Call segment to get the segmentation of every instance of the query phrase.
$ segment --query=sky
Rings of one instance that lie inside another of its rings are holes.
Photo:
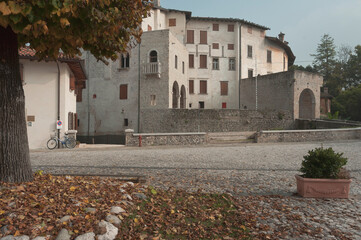
[[[239,18],[265,26],[271,29],[267,31],[267,36],[277,36],[281,31],[285,34],[285,41],[288,41],[296,57],[295,64],[304,66],[312,64],[313,58],[310,54],[314,54],[322,36],[328,34],[334,38],[334,42],[337,47],[344,46],[349,46],[353,49],[357,45],[361,45],[361,0],[256,0],[225,0],[221,1],[217,0],[161,0],[161,6],[167,8],[190,11],[192,12],[192,16],[211,17]]]

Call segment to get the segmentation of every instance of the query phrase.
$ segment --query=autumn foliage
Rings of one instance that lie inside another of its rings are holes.
[[[117,54],[115,53],[124,51],[131,40],[139,40],[142,32],[140,25],[150,6],[147,1],[135,0],[37,0],[19,0],[15,1],[0,1],[0,26],[7,28],[9,25],[13,31],[18,35],[19,46],[29,43],[37,52],[39,57],[51,56],[57,58],[60,49],[68,55],[73,56],[80,53],[80,49],[89,50],[98,59],[105,57],[106,58],[116,59]]]

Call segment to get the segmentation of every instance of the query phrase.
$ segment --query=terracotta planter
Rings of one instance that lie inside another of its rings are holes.
[[[297,186],[297,193],[303,197],[318,198],[348,198],[349,196],[350,185],[352,181],[351,179],[322,179],[304,178],[296,174]]]

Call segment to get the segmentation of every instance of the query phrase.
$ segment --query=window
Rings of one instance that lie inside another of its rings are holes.
[[[249,45],[248,44],[247,51],[247,56],[248,58],[252,58],[253,56],[253,47]]]
[[[253,30],[252,27],[248,27],[248,30],[247,30],[249,34],[252,34]]]
[[[129,124],[129,122],[127,118],[125,118],[124,121],[124,126],[128,126]]]
[[[169,19],[169,27],[173,27],[176,26],[176,19],[172,18],[174,19]]]
[[[234,44],[228,44],[228,50],[234,50]]]
[[[156,106],[156,95],[151,95],[150,98],[150,105],[152,106]]]
[[[75,90],[75,77],[72,75],[70,75],[69,79],[70,89],[71,91]]]
[[[207,44],[207,31],[200,31],[200,44]]]
[[[236,59],[234,58],[229,58],[229,70],[234,71],[236,70]]]
[[[130,57],[129,53],[125,53],[127,54],[122,54],[121,56],[120,63],[120,67],[121,69],[125,69],[130,67]]]
[[[194,94],[194,80],[189,80],[189,94]]]
[[[149,57],[150,57],[149,60],[150,63],[154,62],[158,62],[158,60],[157,51],[153,50],[152,52],[151,50]]]
[[[207,55],[200,55],[200,67],[198,68],[201,68],[206,69],[207,67]]]
[[[199,107],[200,109],[204,109],[205,107],[205,103],[202,101],[199,102]]]
[[[212,46],[213,49],[219,49],[219,43],[213,43]]]
[[[68,130],[77,130],[78,126],[77,122],[78,123],[77,113],[69,112],[68,115]]]
[[[127,85],[120,85],[120,99],[123,100],[127,99]]]
[[[207,94],[207,81],[205,80],[201,80],[200,83],[200,94]]]
[[[77,88],[76,91],[76,102],[82,102],[82,90],[84,89],[80,88]]]
[[[227,96],[228,94],[228,82],[224,81],[222,81],[221,83],[220,81],[221,95],[222,96]]]
[[[175,67],[177,70],[178,66],[178,58],[176,54],[175,56]]]
[[[194,55],[193,54],[189,54],[189,68],[194,68]]]
[[[194,44],[194,30],[187,30],[187,43],[190,44]]]
[[[224,102],[222,104],[222,109],[226,109],[227,108],[227,104],[228,103]]]
[[[213,31],[219,31],[219,24],[213,24]]]
[[[267,50],[267,63],[272,63],[272,52],[273,51]]]
[[[182,72],[184,75],[185,71],[185,64],[183,60],[182,62]]]
[[[287,70],[286,69],[286,59],[284,55],[283,57],[283,71]]]
[[[253,76],[253,69],[248,69],[248,78],[252,78]]]
[[[149,24],[148,27],[148,31],[152,31],[152,28]]]
[[[213,58],[212,67],[213,70],[219,70],[219,58]]]
[[[232,24],[228,25],[228,32],[234,32],[234,26],[235,25]]]

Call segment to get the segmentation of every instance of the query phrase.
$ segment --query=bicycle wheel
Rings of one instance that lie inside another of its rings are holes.
[[[73,138],[68,138],[65,142],[66,147],[69,148],[74,148],[76,145],[76,140]]]
[[[54,138],[50,139],[49,139],[47,143],[47,148],[50,150],[52,150],[56,148],[58,144],[57,140]]]

